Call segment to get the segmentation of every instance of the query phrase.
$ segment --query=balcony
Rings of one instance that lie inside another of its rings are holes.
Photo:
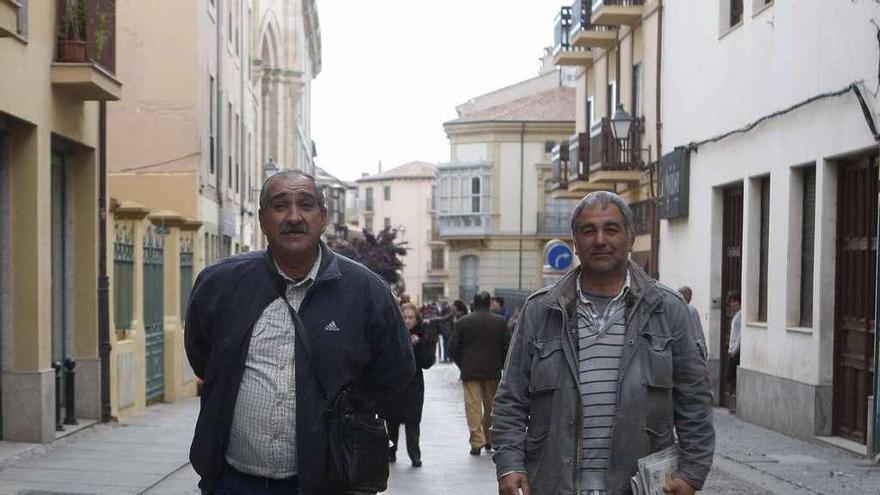
[[[589,192],[609,189],[608,184],[601,184],[590,182],[586,158],[590,156],[590,141],[587,133],[576,133],[569,138],[569,142],[560,144],[555,148],[552,163],[553,177],[550,187],[550,198],[555,199],[579,199]]]
[[[23,37],[25,34],[27,14],[27,0],[0,0],[0,38],[7,37]]]
[[[51,69],[51,79],[53,86],[74,97],[86,101],[115,101],[121,98],[121,84],[115,77],[115,0],[57,0],[56,32],[57,36],[56,57]]]
[[[588,67],[592,66],[594,61],[593,54],[588,48],[577,47],[571,46],[570,39],[572,24],[572,7],[562,7],[556,18],[554,33],[554,40],[553,63],[558,66],[567,66]]]
[[[457,238],[461,238],[484,237],[492,233],[492,219],[491,215],[484,213],[475,213],[473,214],[442,214],[437,216],[437,224],[439,236],[444,239]]]
[[[630,204],[631,209],[633,213],[633,226],[634,228],[633,235],[638,236],[651,234],[652,226],[656,208],[656,202],[652,198]]]
[[[566,213],[552,212],[537,212],[537,236],[543,238],[549,238],[566,237],[570,235],[570,214]]]
[[[586,3],[590,0],[578,0],[572,7],[573,17],[571,25],[569,38],[571,45],[576,48],[597,48],[608,49],[614,47],[617,43],[617,31],[615,27],[592,23],[592,11],[586,7]]]
[[[644,162],[641,157],[641,136],[644,125],[643,118],[634,119],[627,139],[617,140],[612,133],[611,119],[603,118],[589,139],[589,181],[598,184],[610,184],[623,183],[638,184],[643,178],[643,168]]]
[[[592,5],[592,20],[595,24],[611,26],[634,26],[641,23],[644,7],[644,0],[593,0]]]

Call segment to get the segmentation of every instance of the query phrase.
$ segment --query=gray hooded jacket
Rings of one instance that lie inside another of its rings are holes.
[[[704,342],[698,339],[685,304],[678,293],[656,282],[634,263],[630,263],[631,285],[627,298],[626,341],[622,354],[618,382],[618,406],[612,436],[611,460],[605,476],[608,494],[630,494],[630,477],[635,474],[638,459],[673,444],[677,435],[680,452],[678,477],[701,489],[711,467],[715,441],[712,419],[712,400]],[[578,386],[577,336],[571,333],[569,322],[576,308],[576,286],[580,272],[578,268],[550,287],[537,291],[528,299],[511,343],[503,375],[494,403],[491,433],[496,452],[494,456],[498,476],[513,472],[525,472],[533,493],[537,495],[576,494],[579,475],[582,401]]]

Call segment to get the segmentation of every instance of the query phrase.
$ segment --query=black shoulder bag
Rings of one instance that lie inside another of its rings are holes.
[[[377,409],[373,400],[347,383],[332,400],[322,382],[320,374],[313,359],[309,340],[303,323],[295,310],[288,304],[293,322],[325,403],[324,419],[327,427],[329,457],[333,471],[341,481],[346,492],[373,493],[386,491],[389,474],[388,458],[389,440],[384,421],[377,417]],[[282,299],[287,302],[283,294]]]

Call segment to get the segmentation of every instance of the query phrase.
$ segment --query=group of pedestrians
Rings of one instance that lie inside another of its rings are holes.
[[[437,337],[412,304],[398,305],[387,283],[363,266],[333,252],[320,239],[328,221],[324,198],[313,177],[300,171],[284,171],[265,180],[259,197],[259,220],[269,248],[229,258],[203,270],[195,282],[188,305],[185,334],[187,356],[196,375],[203,381],[201,407],[189,457],[205,494],[280,494],[335,495],[379,492],[387,479],[387,461],[396,460],[400,426],[404,426],[408,456],[416,467],[423,463],[418,441],[424,398],[423,370],[434,364]],[[572,213],[571,232],[580,265],[555,284],[529,296],[511,332],[505,317],[492,313],[489,293],[477,294],[471,314],[453,307],[453,324],[442,347],[460,369],[471,455],[493,450],[500,494],[626,494],[639,457],[678,444],[678,469],[663,489],[667,493],[691,495],[703,485],[711,465],[714,437],[706,355],[682,297],[654,280],[628,259],[634,239],[632,213],[624,200],[613,193],[595,192],[585,196]],[[382,446],[386,437],[372,426],[377,414],[386,421],[392,449]]]

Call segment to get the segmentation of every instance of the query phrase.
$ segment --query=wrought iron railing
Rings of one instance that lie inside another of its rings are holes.
[[[571,136],[569,140],[568,181],[579,181],[588,180],[590,149],[591,143],[589,137],[586,133],[576,133]]]
[[[60,62],[84,62],[96,64],[112,74],[115,74],[116,47],[115,0],[56,0],[57,10],[56,22],[57,44],[56,60]]]
[[[570,234],[570,214],[562,212],[537,212],[537,231],[539,235],[550,236],[566,236]]]
[[[189,296],[193,285],[193,271],[194,267],[193,256],[193,238],[190,236],[182,236],[180,244],[180,317],[181,321],[186,321],[186,314]]]
[[[569,50],[570,46],[571,9],[572,8],[563,6],[560,11],[555,20],[554,37],[554,55],[562,51]]]
[[[592,0],[592,12],[604,6],[640,6],[644,5],[644,0]]]
[[[633,120],[628,138],[617,140],[612,133],[611,119],[603,117],[599,131],[592,136],[589,144],[590,154],[589,171],[606,170],[637,170],[644,164],[641,155],[641,137],[644,124],[643,119],[639,118]]]
[[[552,172],[552,183],[557,187],[563,189],[567,188],[568,180],[568,172],[569,150],[568,144],[563,143],[554,145],[551,162]]]
[[[656,202],[652,199],[647,199],[642,201],[636,202],[630,205],[633,215],[633,226],[634,230],[633,235],[645,235],[651,233],[653,220],[656,208]]]
[[[113,280],[114,308],[114,322],[116,330],[130,330],[133,317],[133,282],[134,248],[130,230],[120,224],[116,229],[116,238],[114,244],[114,276]]]

